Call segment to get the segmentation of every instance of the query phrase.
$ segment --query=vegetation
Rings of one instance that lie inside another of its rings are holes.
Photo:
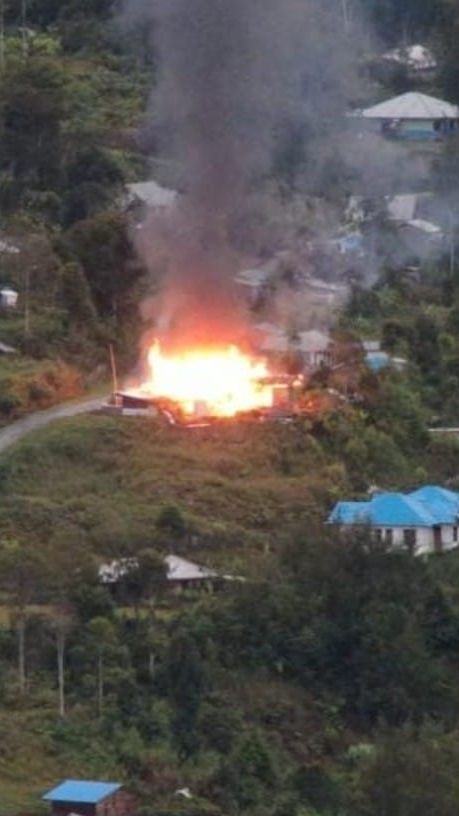
[[[394,794],[390,768],[391,746],[410,757],[413,789],[397,788],[400,803],[424,795],[423,763],[429,762],[446,800],[455,776],[444,773],[443,758],[453,746],[457,717],[456,655],[459,614],[455,554],[426,563],[373,547],[364,536],[346,543],[324,534],[322,520],[331,503],[363,484],[362,473],[381,462],[381,449],[400,450],[399,470],[379,472],[393,487],[414,485],[419,466],[441,479],[456,473],[457,445],[450,441],[450,456],[420,435],[416,445],[409,421],[397,420],[397,442],[360,408],[292,426],[240,425],[192,431],[166,427],[153,421],[121,420],[107,417],[66,420],[20,444],[2,460],[0,527],[1,538],[0,589],[8,609],[1,631],[0,707],[18,727],[5,726],[0,771],[7,795],[2,814],[40,810],[34,798],[60,776],[119,777],[135,788],[148,812],[184,811],[175,790],[188,785],[194,794],[189,806],[214,812],[273,812],[286,807],[320,813],[370,812],[377,791],[382,803]],[[213,595],[196,591],[175,598],[165,586],[161,557],[172,552],[244,578]],[[135,554],[141,567],[115,601],[97,579],[98,564]],[[374,464],[367,457],[380,433]],[[62,678],[58,672],[57,655],[62,655]],[[20,731],[20,751],[14,740]]]
[[[388,248],[393,236],[384,214],[371,201],[384,264],[376,283],[367,286],[352,269],[352,295],[334,327],[341,358],[338,370],[319,372],[311,384],[321,408],[289,424],[231,422],[194,430],[165,425],[162,421],[95,416],[62,421],[27,438],[0,458],[0,816],[44,815],[39,794],[65,776],[123,780],[139,796],[139,816],[417,816],[458,814],[459,708],[459,572],[457,552],[423,561],[374,543],[365,531],[342,538],[323,523],[333,503],[342,498],[366,498],[370,487],[403,491],[431,481],[459,489],[458,438],[428,434],[432,423],[458,425],[459,279],[457,226],[451,217],[445,256],[434,262],[394,264]],[[123,368],[134,364],[139,330],[138,303],[151,283],[135,255],[121,201],[125,182],[145,178],[147,164],[135,137],[155,68],[148,27],[124,37],[115,23],[112,0],[0,0],[0,283],[19,290],[18,310],[0,309],[0,340],[18,351],[0,360],[0,422],[79,394],[88,383],[104,377],[108,344],[114,343]],[[316,113],[312,132],[286,123],[266,185],[278,202],[268,238],[260,236],[258,248],[272,248],[289,215],[289,237],[304,237],[305,223],[338,211],[355,181],[355,171],[336,153],[326,172],[310,174],[306,195],[300,181],[324,132]],[[433,47],[441,65],[423,89],[458,101],[457,9],[450,0],[346,0],[328,5],[346,24],[362,11],[377,33],[380,50],[421,39]],[[164,557],[174,552],[232,577],[216,592],[189,590],[174,596],[165,579]],[[451,216],[459,204],[458,144],[434,147],[429,182]],[[360,338],[380,338],[388,354],[406,360],[406,367],[371,373],[358,350]],[[99,565],[132,558],[127,574],[112,591],[99,579]],[[406,75],[385,82],[374,76],[361,55],[369,99],[407,81]],[[260,212],[254,189],[254,224]],[[189,787],[190,800],[177,792]]]

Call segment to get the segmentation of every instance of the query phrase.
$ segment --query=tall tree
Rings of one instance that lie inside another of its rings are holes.
[[[39,595],[39,589],[44,570],[44,564],[39,554],[35,548],[22,545],[15,541],[7,541],[2,544],[0,551],[0,585],[10,598],[14,616],[18,642],[18,682],[20,694],[25,694],[26,688],[26,633],[28,614],[28,608]]]

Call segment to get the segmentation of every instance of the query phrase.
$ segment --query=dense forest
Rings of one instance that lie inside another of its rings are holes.
[[[336,500],[367,497],[369,488],[404,491],[432,482],[459,491],[458,438],[428,432],[432,425],[459,426],[459,219],[452,218],[446,248],[435,260],[395,262],[393,226],[377,202],[371,200],[363,237],[380,242],[378,275],[351,277],[349,296],[330,328],[344,361],[357,341],[379,337],[383,350],[408,362],[403,370],[370,371],[360,357],[346,381],[325,368],[308,385],[320,409],[289,424],[224,423],[191,431],[151,419],[92,416],[61,421],[23,440],[0,457],[0,816],[39,816],[49,811],[39,796],[63,778],[118,780],[137,796],[139,816],[418,816],[456,816],[459,806],[459,567],[456,551],[420,560],[376,542],[367,530],[344,537],[324,523]],[[123,4],[109,0],[0,0],[0,284],[18,290],[21,304],[16,311],[0,310],[0,339],[19,353],[0,357],[0,420],[3,425],[26,413],[104,386],[109,376],[109,346],[114,347],[121,373],[137,363],[139,336],[151,327],[139,314],[139,304],[160,282],[138,259],[125,203],[126,184],[154,177],[172,186],[178,169],[162,161],[144,130],[145,114],[158,67],[150,21],[139,26]],[[348,108],[370,104],[413,87],[407,71],[380,72],[377,61],[386,50],[422,42],[435,53],[439,70],[415,88],[459,104],[459,11],[454,0],[329,0],[321,3],[340,36],[339,47],[352,49],[359,80],[344,99]],[[246,254],[271,246],[279,233],[310,238],[322,223],[324,212],[344,214],[347,201],[364,183],[348,153],[338,152],[332,123],[317,126],[309,110],[303,123],[284,122],[274,146],[272,163],[250,192],[261,207],[238,233]],[[430,153],[429,184],[454,216],[459,203],[459,144],[454,136]],[[210,591],[190,589],[175,595],[168,586],[164,558],[172,552],[231,577]],[[100,582],[100,565],[127,558],[130,566],[115,589]],[[327,48],[327,65],[313,77],[327,98],[339,96]],[[354,399],[329,400],[341,390]]]

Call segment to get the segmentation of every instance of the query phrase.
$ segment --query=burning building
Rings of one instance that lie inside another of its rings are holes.
[[[284,4],[242,0],[152,0],[128,0],[127,5],[154,16],[154,53],[158,79],[142,136],[145,146],[162,159],[174,161],[174,185],[183,192],[171,208],[150,208],[136,234],[137,246],[152,275],[154,295],[146,299],[141,313],[151,326],[141,345],[145,371],[134,390],[118,395],[133,411],[144,405],[189,418],[211,417],[222,419],[254,413],[292,411],[292,394],[299,385],[294,375],[273,373],[264,356],[259,356],[250,345],[249,305],[237,279],[244,252],[238,240],[251,189],[270,172],[274,141],[290,116],[292,122],[304,87],[304,43],[297,33],[304,30],[312,43],[311,26],[320,10],[313,1],[309,10],[300,2],[289,0],[287,11]]]

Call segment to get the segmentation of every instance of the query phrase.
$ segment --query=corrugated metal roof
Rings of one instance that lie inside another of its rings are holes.
[[[178,581],[197,580],[215,577],[219,575],[214,571],[174,555],[170,555],[164,558],[164,562],[166,569],[166,579],[173,582]],[[107,563],[100,566],[98,572],[99,578],[103,584],[113,584],[121,580],[138,567],[139,563],[137,558],[124,558]]]
[[[448,525],[457,523],[459,516],[459,494],[434,486],[427,486],[407,495],[396,493],[385,493],[374,496],[371,501],[357,502],[338,502],[328,519],[329,523],[348,525],[368,524],[380,527],[430,527],[438,525]]]
[[[366,109],[360,112],[360,117],[372,119],[409,119],[418,120],[459,119],[459,107],[437,98],[417,92],[409,92]]]
[[[121,784],[115,783],[93,781],[81,780],[65,780],[57,786],[43,795],[42,800],[48,801],[95,804],[111,795],[121,788]]]
[[[433,52],[425,46],[418,44],[406,47],[397,48],[387,52],[383,55],[383,59],[390,62],[395,62],[404,65],[413,70],[418,71],[431,70],[437,68],[438,64]]]
[[[453,524],[457,523],[459,516],[459,494],[444,488],[436,486],[426,486],[411,493],[410,496],[427,507],[438,519],[442,519],[444,523],[448,523]]]
[[[391,365],[391,359],[389,355],[385,352],[381,351],[370,351],[365,356],[365,360],[368,366],[373,372],[377,373]]]
[[[389,218],[398,221],[409,221],[415,218],[419,196],[417,193],[411,194],[399,194],[387,199],[387,210]]]
[[[299,340],[298,346],[301,351],[306,352],[326,352],[330,347],[331,343],[331,339],[329,335],[317,330],[310,330],[305,332],[300,332],[298,336]]]
[[[173,206],[178,196],[178,192],[163,187],[154,181],[131,183],[126,186],[130,201],[138,200],[147,206],[153,208],[169,208]]]
[[[218,574],[213,571],[177,556],[170,555],[165,558],[165,562],[167,566],[167,581],[176,581],[199,580],[216,577]]]

